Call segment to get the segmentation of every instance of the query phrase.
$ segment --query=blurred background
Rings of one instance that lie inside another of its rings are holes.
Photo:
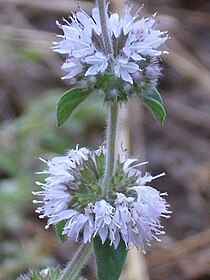
[[[35,207],[32,203],[31,191],[38,189],[34,181],[44,179],[33,173],[44,168],[38,157],[50,159],[57,154],[62,154],[77,144],[96,147],[102,143],[106,113],[99,99],[93,98],[84,102],[65,125],[56,129],[55,107],[60,95],[69,88],[69,83],[59,80],[63,73],[59,70],[63,59],[51,51],[52,41],[57,41],[55,34],[60,32],[55,25],[55,21],[67,18],[71,11],[77,11],[77,1],[65,0],[0,0],[0,280],[15,279],[21,273],[27,272],[30,268],[44,268],[50,265],[64,265],[74,251],[76,245],[60,244],[57,240],[53,228],[44,230],[45,221],[39,220],[34,211]],[[132,154],[139,157],[141,161],[148,160],[149,164],[146,168],[155,174],[165,171],[167,176],[154,181],[153,186],[164,192],[168,192],[168,201],[173,211],[171,219],[164,222],[166,233],[161,243],[153,242],[152,247],[147,249],[148,253],[144,256],[134,249],[130,250],[121,280],[210,280],[210,0],[144,0],[145,7],[142,13],[146,16],[158,11],[158,19],[162,30],[168,30],[171,38],[167,44],[170,54],[163,58],[164,66],[163,77],[159,85],[167,112],[167,118],[163,127],[137,102],[130,103],[128,110],[123,111],[121,118],[121,136]],[[82,273],[90,280],[96,279],[94,264],[92,257]],[[126,0],[115,0],[109,5],[112,11],[121,11]],[[80,1],[83,9],[90,13],[95,1]],[[132,1],[136,9],[141,5],[141,1]]]

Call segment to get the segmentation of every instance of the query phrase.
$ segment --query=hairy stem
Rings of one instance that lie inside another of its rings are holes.
[[[103,182],[103,185],[104,191],[108,188],[108,184],[110,180],[115,168],[116,158],[116,140],[117,132],[118,112],[118,103],[116,102],[111,102],[113,103],[108,103],[108,115],[107,122],[106,141],[106,153],[105,170]]]
[[[107,54],[113,54],[113,49],[111,40],[108,26],[107,25],[107,18],[106,5],[106,1],[104,0],[98,0],[96,1],[98,6],[99,11],[100,23],[101,23],[102,37],[104,45],[105,50]]]
[[[92,243],[88,242],[87,244],[82,244],[79,248],[74,257],[67,265],[62,274],[59,280],[74,280],[74,278],[78,276],[90,253],[92,248]]]
[[[105,171],[102,186],[105,194],[108,187],[109,182],[115,168],[116,158],[116,138],[117,128],[118,110],[118,106],[117,102],[107,103],[108,105],[108,117],[107,121],[106,142],[106,152]],[[108,26],[107,21],[106,0],[96,0],[98,7],[101,26],[102,34],[103,41],[106,54],[113,54],[113,48],[110,34]]]

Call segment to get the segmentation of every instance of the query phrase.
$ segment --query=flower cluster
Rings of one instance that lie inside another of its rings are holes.
[[[54,280],[58,279],[58,278],[61,273],[59,267],[55,268],[52,268],[48,267],[39,271],[40,270],[34,270],[30,269],[30,270],[27,274],[23,274],[19,276],[16,280],[29,280],[33,279],[40,280],[50,280],[54,279]]]
[[[63,40],[54,43],[53,51],[57,52],[66,56],[66,60],[62,67],[68,74],[62,79],[71,79],[76,77],[80,80],[85,75],[86,77],[104,74],[108,73],[112,74],[115,79],[119,78],[123,83],[123,89],[127,92],[129,88],[125,84],[134,84],[135,82],[151,83],[150,87],[155,87],[157,80],[161,73],[161,69],[158,63],[158,56],[168,52],[158,49],[168,38],[167,32],[162,32],[156,28],[155,14],[152,18],[141,18],[140,20],[137,12],[133,17],[131,13],[132,6],[125,5],[122,18],[116,13],[108,14],[108,5],[106,10],[108,30],[111,40],[112,49],[111,53],[107,53],[104,43],[101,25],[99,17],[99,11],[97,7],[92,10],[92,17],[89,16],[82,10],[71,16],[69,21],[64,20],[64,24],[56,23],[63,31],[64,35],[59,35]]]
[[[144,244],[150,244],[150,240],[154,238],[159,240],[156,236],[164,233],[160,224],[160,217],[169,217],[170,212],[167,208],[168,206],[165,200],[159,192],[146,184],[154,179],[163,175],[163,173],[154,177],[147,172],[144,176],[138,168],[142,164],[138,164],[136,159],[127,158],[122,162],[118,161],[116,167],[114,174],[110,182],[110,189],[105,191],[101,188],[101,181],[103,177],[105,149],[102,147],[95,151],[91,151],[85,148],[70,150],[66,156],[56,157],[49,161],[42,160],[48,165],[48,169],[41,172],[48,175],[44,183],[37,182],[38,185],[42,186],[42,190],[32,193],[42,197],[41,201],[34,200],[34,203],[39,203],[44,204],[37,208],[36,212],[40,214],[40,218],[48,217],[46,229],[52,224],[57,224],[62,221],[65,221],[62,234],[67,236],[69,241],[77,241],[81,237],[84,243],[89,242],[98,234],[103,244],[108,237],[110,244],[117,248],[121,237],[126,245],[126,247],[133,243],[136,247],[141,247],[144,251]]]

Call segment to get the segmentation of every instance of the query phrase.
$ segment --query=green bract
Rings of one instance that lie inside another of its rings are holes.
[[[74,190],[70,188],[68,190],[71,196],[71,200],[69,202],[69,207],[78,211],[83,212],[88,203],[94,203],[98,200],[102,199],[106,199],[110,203],[114,205],[114,202],[116,198],[116,193],[119,192],[123,193],[126,195],[131,195],[132,191],[128,188],[135,185],[137,177],[135,175],[131,176],[123,171],[123,164],[118,160],[116,164],[116,168],[114,173],[109,183],[109,187],[104,190],[102,187],[102,182],[104,171],[105,156],[103,152],[99,153],[92,152],[87,155],[88,159],[83,161],[81,164],[72,169],[73,173],[74,171],[75,180],[71,182],[76,186]],[[57,231],[61,231],[61,227],[60,229]]]

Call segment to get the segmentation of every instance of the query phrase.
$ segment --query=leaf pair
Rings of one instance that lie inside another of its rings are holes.
[[[83,101],[88,97],[93,90],[93,88],[73,88],[63,94],[63,95],[60,99],[57,105],[57,123],[58,127],[62,125],[70,116],[75,108]],[[164,122],[166,115],[161,96],[157,90],[150,90],[152,91],[141,94],[137,94],[141,101],[150,111],[161,124]]]

